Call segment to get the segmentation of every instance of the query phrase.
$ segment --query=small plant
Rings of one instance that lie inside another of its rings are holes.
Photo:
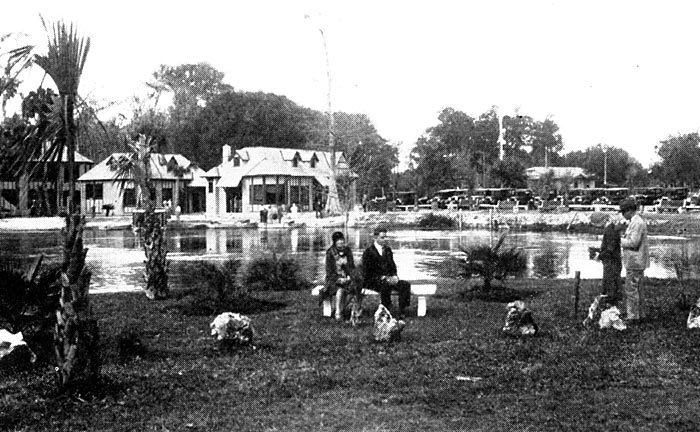
[[[244,278],[244,282],[251,290],[262,291],[274,290],[281,291],[294,291],[306,289],[310,287],[310,282],[302,275],[301,268],[296,261],[285,256],[274,253],[270,256],[264,257],[253,260],[249,264]]]
[[[455,220],[447,216],[430,213],[422,217],[418,221],[418,227],[422,228],[431,229],[448,229],[454,227],[455,223]]]
[[[200,261],[179,266],[178,271],[181,275],[182,281],[187,288],[186,293],[188,305],[186,312],[197,315],[207,315],[230,310],[235,303],[247,294],[238,281],[238,276],[241,265],[241,260],[232,259],[219,263]]]
[[[482,291],[490,291],[492,288],[492,280],[504,281],[509,276],[519,275],[527,269],[525,256],[514,248],[507,249],[503,251],[499,251],[502,240],[494,248],[484,245],[480,245],[469,248],[461,248],[461,251],[466,255],[461,269],[460,276],[469,279],[473,277],[481,277],[483,280]]]

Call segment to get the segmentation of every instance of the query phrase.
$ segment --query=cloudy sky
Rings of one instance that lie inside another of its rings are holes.
[[[207,62],[226,74],[225,81],[241,91],[262,91],[285,95],[302,106],[326,110],[326,64],[320,27],[325,34],[330,58],[333,109],[368,114],[384,138],[401,144],[404,157],[425,129],[437,123],[437,115],[444,107],[453,107],[475,117],[497,104],[504,115],[518,112],[542,120],[550,115],[561,129],[567,152],[602,143],[625,148],[645,165],[652,161],[655,143],[671,135],[697,131],[700,127],[700,38],[697,23],[700,2],[592,1],[441,1],[410,2],[390,1],[188,1],[36,1],[6,4],[0,17],[0,33],[22,32],[41,48],[47,40],[38,14],[50,21],[62,19],[76,23],[81,33],[91,37],[92,45],[81,85],[81,93],[102,100],[126,101],[144,91],[144,84],[159,65]]]

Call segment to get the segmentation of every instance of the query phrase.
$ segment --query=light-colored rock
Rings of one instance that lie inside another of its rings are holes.
[[[609,328],[613,328],[620,331],[628,329],[627,327],[620,317],[620,310],[616,307],[613,306],[601,312],[599,322],[599,327],[602,329]]]
[[[538,327],[533,318],[532,313],[526,306],[524,302],[518,300],[510,303],[507,306],[507,312],[504,326],[502,330],[504,332],[513,335],[535,335],[538,331]]]
[[[582,325],[587,327],[594,323],[597,323],[600,329],[613,328],[620,331],[628,329],[627,327],[620,317],[621,313],[617,307],[613,306],[608,303],[608,296],[602,294],[595,297],[589,308],[588,314]]]
[[[21,332],[14,334],[4,329],[0,329],[0,370],[9,369],[22,369],[28,367],[36,361],[36,356],[23,339],[23,336]]]
[[[687,321],[687,326],[689,329],[700,328],[700,298],[697,302],[691,309]]]
[[[216,337],[217,340],[223,343],[233,345],[247,345],[252,344],[254,335],[254,330],[251,323],[251,319],[247,316],[236,313],[228,312],[224,312],[216,317],[210,325],[211,331],[211,335]]]
[[[396,320],[384,305],[380,304],[374,315],[374,325],[373,332],[374,340],[378,342],[387,342],[400,341],[401,333],[405,326],[405,322],[401,320]]]

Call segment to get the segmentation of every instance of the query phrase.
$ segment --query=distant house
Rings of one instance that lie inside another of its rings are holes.
[[[150,165],[157,206],[161,207],[165,204],[171,204],[174,209],[179,204],[183,213],[205,212],[206,187],[207,183],[202,176],[205,172],[180,154],[161,154],[155,153],[151,155]],[[130,179],[121,180],[116,178],[118,161],[122,158],[131,157],[126,153],[114,153],[90,170],[85,173],[78,179],[81,193],[81,211],[87,214],[94,212],[100,213],[105,205],[111,205],[115,215],[122,215],[130,213],[140,207],[134,182]]]
[[[17,177],[0,172],[0,212],[18,216],[37,215],[55,215],[68,206],[69,190],[68,153],[65,148],[59,161],[39,162],[41,158],[37,158],[36,162],[30,162],[24,172]],[[76,179],[92,167],[93,162],[76,151],[74,156],[75,162],[74,178]],[[76,204],[80,202],[80,192],[76,189],[74,200]]]
[[[203,176],[208,180],[207,193],[207,215],[218,215],[237,212],[256,212],[267,206],[285,205],[289,209],[294,203],[300,211],[313,211],[322,208],[326,200],[331,174],[330,161],[331,153],[322,151],[266,147],[248,147],[232,151],[230,146],[224,145],[222,151],[222,163],[209,171]],[[345,194],[351,202],[355,202],[354,180],[357,176],[350,171],[348,164],[342,152],[336,152],[336,167],[338,175],[350,179],[348,188],[339,188],[339,194]]]
[[[582,189],[595,187],[595,176],[586,172],[583,168],[577,167],[532,167],[526,169],[526,175],[528,188],[533,189],[539,181],[551,172],[553,185],[555,189],[562,189],[564,182],[568,182],[569,188],[575,188]]]

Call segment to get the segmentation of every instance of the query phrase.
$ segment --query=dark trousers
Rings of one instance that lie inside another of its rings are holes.
[[[603,269],[602,294],[608,295],[611,301],[614,303],[621,301],[623,297],[623,287],[621,277],[621,271],[622,267],[621,263],[608,261],[603,261]]]
[[[381,302],[387,309],[391,309],[392,302],[391,297],[392,291],[398,292],[399,313],[404,313],[410,302],[411,286],[409,282],[401,280],[395,285],[390,285],[382,282],[377,288],[377,290],[380,294]]]

